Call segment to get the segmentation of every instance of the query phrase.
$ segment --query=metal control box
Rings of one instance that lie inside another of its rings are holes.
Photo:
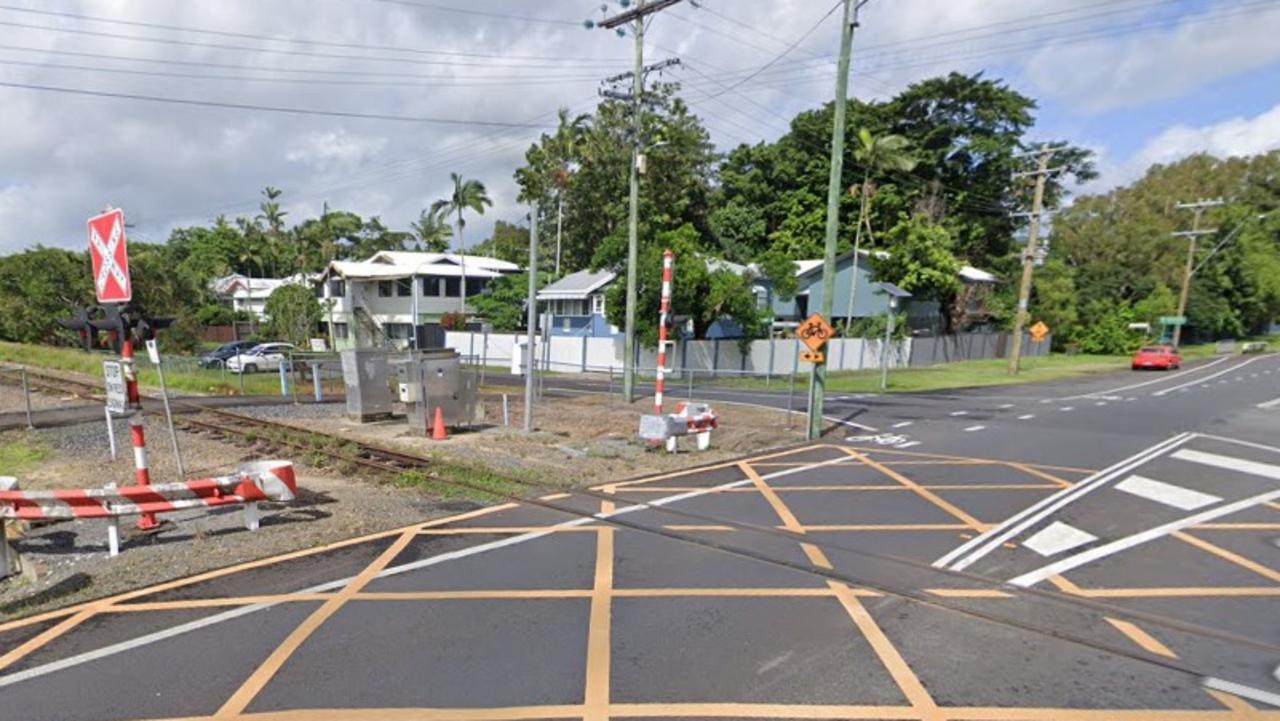
[[[404,403],[409,426],[416,433],[428,433],[437,407],[441,410],[445,426],[451,427],[470,425],[476,423],[477,387],[475,374],[463,370],[459,353],[451,349],[411,352],[394,361],[399,399]]]
[[[348,417],[361,422],[370,422],[390,418],[392,414],[392,399],[389,384],[389,360],[387,351],[375,349],[342,350],[341,356],[346,398],[346,409]]]

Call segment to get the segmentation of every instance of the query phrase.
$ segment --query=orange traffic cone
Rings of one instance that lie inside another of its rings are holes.
[[[444,440],[447,439],[441,406],[436,406],[433,420],[431,438],[434,440]]]

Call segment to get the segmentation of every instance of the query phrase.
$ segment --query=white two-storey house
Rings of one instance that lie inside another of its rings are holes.
[[[334,261],[329,265],[317,286],[317,296],[326,308],[331,336],[337,349],[357,347],[410,347],[417,326],[420,334],[440,323],[443,315],[460,311],[464,274],[468,298],[480,295],[494,278],[521,270],[516,264],[485,256],[419,252],[382,251],[364,261]]]

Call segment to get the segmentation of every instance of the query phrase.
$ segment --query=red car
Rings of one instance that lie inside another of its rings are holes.
[[[1180,367],[1182,359],[1174,347],[1166,345],[1150,346],[1140,348],[1132,357],[1131,366],[1133,370],[1152,369],[1174,370]]]

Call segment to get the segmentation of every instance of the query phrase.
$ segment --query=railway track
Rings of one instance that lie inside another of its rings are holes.
[[[351,464],[373,471],[394,475],[409,471],[428,471],[432,464],[430,459],[372,444],[223,409],[211,408],[187,401],[170,399],[171,406],[207,416],[175,418],[175,424],[206,432],[251,439],[265,437],[272,443],[292,448],[310,454],[318,454],[338,463]],[[103,396],[98,387],[90,382],[62,377],[28,369],[28,378],[31,385],[64,394],[69,393],[86,400],[101,401]],[[159,411],[147,410],[147,414],[155,416],[162,415]],[[222,422],[211,421],[208,416],[226,421]]]

